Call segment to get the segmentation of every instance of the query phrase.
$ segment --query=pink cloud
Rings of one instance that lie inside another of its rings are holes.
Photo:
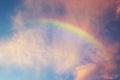
[[[117,44],[111,47],[108,47],[104,50],[108,50],[105,52],[111,52],[109,53],[105,53],[105,56],[101,51],[97,50],[95,55],[92,53],[97,49],[91,46],[90,50],[89,48],[83,48],[83,46],[79,46],[85,42],[83,40],[79,40],[78,43],[74,40],[69,37],[68,34],[61,35],[61,36],[58,40],[58,37],[54,35],[53,37],[54,41],[53,46],[48,45],[46,41],[46,37],[47,30],[42,28],[38,25],[29,25],[33,27],[26,26],[29,28],[26,28],[25,21],[30,20],[46,18],[58,19],[63,20],[74,22],[79,25],[82,25],[84,28],[95,32],[91,33],[94,34],[98,36],[99,31],[101,31],[101,27],[97,26],[93,26],[93,22],[97,23],[96,18],[101,16],[105,14],[107,9],[113,5],[114,5],[115,1],[115,0],[87,0],[73,0],[75,1],[70,0],[66,1],[65,0],[61,0],[55,1],[57,0],[50,0],[48,3],[48,0],[25,0],[24,3],[24,7],[27,9],[23,11],[19,9],[15,16],[11,17],[13,18],[13,25],[16,32],[10,40],[5,42],[1,42],[0,51],[0,64],[5,65],[10,65],[8,66],[14,65],[21,68],[27,68],[42,69],[42,67],[47,67],[45,66],[53,65],[54,69],[57,74],[61,74],[68,71],[72,71],[75,72],[75,80],[80,80],[78,79],[84,80],[91,74],[101,66],[103,67],[102,72],[103,73],[106,71],[112,71],[110,70],[115,69],[114,63],[112,61],[112,57],[107,57],[112,54],[110,53],[114,53],[117,51],[116,48]],[[66,14],[63,16],[57,15],[55,12],[55,8],[57,3],[63,3],[66,9]],[[42,5],[40,5],[44,2],[45,3],[51,7],[51,12],[47,14],[42,11],[43,9]],[[87,55],[93,63],[89,64],[86,63],[84,67],[82,64],[80,64]],[[117,14],[119,14],[119,6],[117,9]],[[102,77],[106,74],[108,79],[109,75],[108,77],[107,72],[106,72]],[[36,27],[36,26],[38,26],[40,27]],[[93,29],[95,28],[96,30]]]

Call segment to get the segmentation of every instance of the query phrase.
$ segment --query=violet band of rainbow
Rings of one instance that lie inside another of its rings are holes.
[[[26,24],[33,25],[38,25],[47,26],[51,24],[54,25],[50,27],[56,27],[63,30],[67,31],[74,34],[75,35],[76,35],[83,38],[84,39],[90,43],[101,51],[101,55],[106,58],[104,59],[108,61],[111,60],[112,56],[111,58],[111,54],[109,54],[109,53],[103,45],[103,44],[96,39],[94,38],[96,37],[94,37],[90,34],[84,30],[83,30],[79,27],[76,26],[69,23],[66,23],[58,20],[50,19],[38,19],[34,20],[30,21],[32,20],[25,21],[28,23]]]

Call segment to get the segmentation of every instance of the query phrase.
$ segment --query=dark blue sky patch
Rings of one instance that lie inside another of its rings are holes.
[[[64,4],[62,3],[57,3],[55,6],[55,12],[58,16],[62,16],[66,14],[66,8]]]
[[[13,14],[15,14],[15,9],[21,2],[20,3],[21,0],[18,1],[14,0],[0,0],[0,27],[2,25],[6,25],[6,23],[10,23],[10,20],[12,19],[10,19]]]
[[[120,41],[120,21],[116,20],[118,21],[113,20],[115,21],[110,21],[106,26],[103,31],[103,35],[109,39],[109,41]]]
[[[103,29],[102,31],[101,29],[101,33],[102,37],[104,37],[108,39],[108,41],[112,42],[119,41],[120,41],[120,36],[119,38],[120,30],[120,20],[115,20],[116,14],[116,9],[117,5],[115,5],[111,6],[111,7],[107,9],[105,14],[99,18],[100,24],[101,27],[102,25]]]
[[[120,77],[118,77],[113,80],[120,80]]]
[[[105,12],[105,13],[97,18],[99,21],[100,25],[104,27],[111,21],[115,19],[116,13],[116,9],[117,5],[112,5],[114,6],[110,6]]]
[[[20,4],[22,0],[17,1],[19,0],[0,0],[0,37],[10,36],[9,35],[11,34],[12,30],[12,23],[11,16],[15,14],[15,8]]]

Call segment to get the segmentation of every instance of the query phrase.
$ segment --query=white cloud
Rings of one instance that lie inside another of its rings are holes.
[[[102,56],[102,51],[101,53],[98,49],[96,50],[95,45],[90,45],[90,49],[89,47],[83,47],[84,43],[86,44],[86,41],[83,39],[72,39],[76,37],[72,37],[68,34],[64,33],[57,32],[53,33],[53,40],[52,45],[48,44],[47,40],[46,40],[48,35],[46,35],[47,31],[47,30],[39,25],[31,25],[29,26],[25,25],[25,21],[27,20],[31,20],[44,18],[48,17],[49,18],[55,18],[54,13],[49,15],[44,14],[41,10],[42,10],[40,5],[43,1],[47,2],[47,0],[25,0],[25,6],[27,7],[25,11],[19,10],[15,16],[13,18],[13,27],[16,32],[14,34],[11,38],[7,41],[0,42],[0,65],[9,66],[16,66],[20,68],[27,68],[42,69],[42,67],[47,67],[52,65],[56,73],[59,74],[65,73],[65,72],[74,70],[78,65],[79,70],[75,71],[79,73],[75,75],[81,80],[89,74],[89,72],[94,71],[92,70],[97,66],[92,64],[84,66],[84,70],[82,70],[80,71],[82,63],[79,62],[86,62],[88,61],[83,58],[87,57],[92,60],[94,64],[98,64],[100,61],[100,64],[103,65],[101,62],[104,61],[105,58],[107,58],[106,56]],[[80,0],[83,2],[76,2],[79,0],[74,1],[76,5],[72,5],[73,3],[73,1],[69,1],[69,3],[62,0],[59,0],[65,4],[68,11],[66,12],[68,12],[66,16],[75,18],[76,22],[78,20],[77,18],[81,19],[80,18],[78,6],[80,6],[80,11],[84,12],[86,13],[81,15],[86,18],[82,21],[88,22],[85,20],[91,19],[91,17],[96,16],[103,14],[106,9],[107,8],[112,4],[110,0],[110,4],[106,5],[107,3],[107,1],[100,1],[100,3],[96,1],[97,0],[91,0],[88,2],[85,0]],[[53,7],[56,7],[51,5],[56,4],[56,1],[52,0],[51,1],[49,5],[53,8]],[[97,8],[95,4],[93,6],[94,1],[97,3]],[[96,52],[96,54],[93,54],[93,51],[97,51]],[[99,8],[99,6],[104,8],[97,9]],[[104,3],[102,7],[101,4],[103,3]],[[59,35],[57,35],[57,33],[61,34]],[[87,15],[88,16],[83,16],[83,15]],[[78,21],[80,22],[82,20]],[[87,25],[83,23],[82,23],[85,25]],[[103,60],[101,60],[102,57]],[[79,75],[83,74],[82,75],[82,76]]]
[[[12,65],[23,68],[31,68],[46,67],[50,65],[53,65],[56,71],[56,73],[62,73],[72,69],[74,67],[75,67],[77,63],[78,65],[78,61],[77,52],[78,51],[76,46],[72,43],[65,41],[66,43],[59,41],[61,42],[56,42],[52,44],[55,46],[50,46],[45,40],[46,34],[45,36],[44,32],[40,32],[38,29],[30,28],[32,29],[27,29],[22,31],[18,31],[18,33],[15,33],[13,37],[7,42],[3,43],[1,43],[0,50],[0,63],[5,63],[1,65]]]

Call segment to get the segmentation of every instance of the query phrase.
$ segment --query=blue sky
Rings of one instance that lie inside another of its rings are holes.
[[[1,39],[6,37],[10,37],[11,36],[13,32],[12,19],[11,17],[17,12],[15,11],[17,7],[21,4],[21,1],[19,0],[0,0],[0,37]],[[4,67],[0,65],[0,79],[3,80],[35,80],[36,78],[35,72],[33,71],[31,70],[33,69],[24,70],[13,67],[9,68],[9,69]]]
[[[0,79],[5,80],[35,80],[35,72],[34,72],[31,70],[25,70],[13,68],[10,68],[9,70],[5,68],[0,68]]]
[[[12,32],[12,17],[11,19],[12,15],[14,15],[16,12],[16,8],[21,4],[21,0],[1,0],[0,3],[0,37],[2,37],[9,36]]]
[[[52,70],[51,68],[47,68],[42,70],[42,74],[39,74],[39,71],[38,71],[31,69],[22,69],[14,66],[10,67],[5,67],[2,65],[0,65],[0,80],[56,80],[55,74],[56,75]],[[16,13],[16,9],[19,8],[19,4],[20,5],[22,1],[20,0],[1,0],[0,3],[0,39],[5,39],[7,37],[12,37],[13,32],[12,15],[13,17]],[[52,36],[51,31],[48,32],[50,33],[49,36],[50,37]],[[51,43],[51,39],[49,39],[50,41]],[[64,79],[64,80],[68,80],[66,79],[68,78]],[[60,76],[59,74],[58,76]],[[70,80],[70,78],[68,79]]]
[[[42,70],[39,70],[43,73],[41,74],[37,74],[41,72],[38,71],[38,72],[32,68],[26,68],[24,69],[14,66],[16,64],[13,64],[13,66],[5,66],[7,64],[3,63],[5,62],[2,63],[3,64],[5,64],[3,67],[3,65],[1,65],[1,62],[0,60],[0,79],[1,80],[56,80],[57,78],[61,78],[61,80],[74,80],[74,78],[72,74],[70,73],[56,74],[54,69],[48,66],[49,67],[42,68]],[[17,10],[19,10],[23,4],[23,1],[21,0],[0,0],[0,40],[7,40],[4,38],[7,38],[9,42],[9,37],[12,37],[14,32],[13,23],[13,15],[14,17],[17,13]],[[99,26],[101,30],[99,34],[103,38],[108,40],[106,41],[110,44],[120,44],[120,18],[115,19],[116,15],[116,5],[114,5],[107,10],[105,14],[99,17],[94,17],[97,18],[101,18],[99,19],[101,20],[95,19],[95,23],[98,20],[100,25]],[[32,19],[33,17],[38,18],[36,17],[41,17],[42,14],[45,14],[45,17],[49,15],[50,12],[50,16],[65,17],[63,16],[72,17],[70,16],[74,17],[78,20],[79,20],[78,17],[76,18],[76,16],[82,16],[80,15],[82,14],[78,14],[79,12],[73,13],[75,12],[70,9],[68,10],[73,12],[69,13],[68,13],[66,5],[62,3],[56,4],[53,6],[52,4],[52,7],[46,3],[45,3],[41,5],[42,7],[42,12],[39,11],[39,8],[38,8],[38,12],[36,8],[39,7],[40,7],[40,5],[34,6],[33,4],[29,7],[33,7],[33,9],[29,9],[24,6],[25,7],[23,13],[24,11],[26,21],[28,19]],[[57,38],[61,36],[58,35],[62,35],[62,37],[65,33],[56,29],[51,28],[47,28],[47,36],[46,40],[48,40],[48,44],[50,44],[54,43],[53,37],[56,30],[56,32]],[[116,46],[112,48],[116,50],[115,54],[118,56],[120,56],[120,49],[119,45],[116,48]],[[115,59],[117,66],[119,70],[120,67],[119,62],[120,61]],[[0,47],[0,55],[2,51],[2,49],[5,47]],[[88,13],[86,13],[88,17],[90,18],[92,13],[90,13],[90,17]],[[117,78],[113,80],[120,80],[120,78]],[[18,45],[18,49],[19,47],[20,46],[16,43],[14,43]],[[37,0],[39,4],[39,2],[41,0]],[[26,6],[28,6],[30,5],[28,3]],[[25,17],[23,16],[19,16],[23,18]],[[82,18],[86,18],[86,16],[85,16]],[[4,49],[2,54],[4,54]],[[16,42],[18,39],[15,39]],[[27,16],[26,18],[26,14],[28,14]],[[67,42],[71,41],[73,40],[70,40]],[[19,34],[21,35],[23,35],[24,34]],[[7,55],[9,52],[8,50]],[[6,62],[9,62],[9,58],[8,61]],[[98,28],[97,26],[96,30]],[[88,59],[89,58],[85,59],[88,60]],[[30,11],[31,13],[28,12]],[[81,13],[82,13],[82,11],[80,12]],[[91,20],[94,18],[90,19]],[[53,25],[48,25],[51,26]],[[37,37],[32,37],[35,38]],[[60,66],[62,67],[61,64]],[[32,18],[31,16],[32,14]],[[77,22],[79,23],[79,21]],[[90,26],[89,28],[91,28]],[[18,36],[19,39],[19,35]],[[1,45],[1,41],[0,43]],[[30,43],[29,41],[28,43]],[[78,45],[77,43],[76,45]],[[27,46],[29,47],[29,45]],[[29,50],[29,48],[27,49]],[[21,11],[22,13],[22,10]],[[75,15],[72,15],[73,14]],[[83,13],[82,15],[83,16]],[[18,19],[19,21],[19,18]],[[39,36],[40,38],[40,35]],[[3,44],[4,46],[4,43]],[[71,52],[72,54],[72,51]],[[46,59],[46,56],[45,57]],[[37,65],[37,62],[36,63]]]

